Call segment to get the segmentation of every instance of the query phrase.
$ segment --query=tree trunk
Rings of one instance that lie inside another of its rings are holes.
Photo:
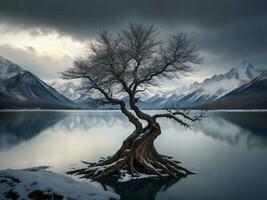
[[[160,127],[157,128],[148,126],[138,133],[137,130],[129,136],[123,143],[121,147],[112,157],[108,157],[99,161],[98,163],[91,163],[83,162],[89,165],[88,167],[67,172],[67,174],[71,174],[82,175],[82,178],[86,178],[94,180],[102,179],[109,176],[116,175],[122,179],[126,177],[131,178],[142,178],[145,174],[146,177],[165,176],[169,175],[176,177],[183,177],[193,173],[188,170],[180,166],[178,162],[167,156],[160,155],[157,151],[154,145],[155,139],[161,134]]]

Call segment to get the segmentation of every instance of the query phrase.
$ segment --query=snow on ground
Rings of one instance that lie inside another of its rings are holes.
[[[66,200],[89,200],[119,199],[118,195],[114,193],[99,190],[94,186],[87,182],[77,182],[72,178],[65,175],[55,173],[47,170],[46,167],[39,167],[37,168],[31,168],[22,170],[8,169],[4,170],[0,170],[0,199],[16,199],[20,200],[25,199],[25,200],[36,199],[43,200],[41,199]]]
[[[121,175],[118,181],[119,182],[127,182],[133,180],[141,179],[150,178],[157,178],[160,176],[156,175],[140,174],[137,176],[133,176],[125,171],[123,169],[121,172]],[[167,174],[165,175],[163,174],[162,176],[167,176],[165,177],[169,176]]]

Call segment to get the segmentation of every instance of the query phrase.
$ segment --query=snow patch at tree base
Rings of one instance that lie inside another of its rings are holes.
[[[150,178],[159,178],[159,175],[149,174],[151,175],[147,174],[141,174],[141,173],[137,175],[134,175],[130,174],[126,171],[122,171],[121,174],[121,175],[118,180],[118,182],[125,182],[133,180],[141,179]],[[162,174],[161,177],[167,177],[170,175],[166,174]]]

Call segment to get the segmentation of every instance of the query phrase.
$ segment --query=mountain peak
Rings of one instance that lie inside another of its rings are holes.
[[[248,60],[244,60],[241,64],[241,65],[249,67],[253,67],[250,61]]]
[[[58,93],[56,90],[45,83],[35,75],[30,72],[25,70],[18,65],[13,63],[7,59],[0,57],[0,96],[4,96],[4,99],[0,97],[0,108],[5,106],[10,107],[37,107],[41,106],[48,107],[52,106],[57,107],[55,106],[62,107],[69,107],[75,104],[64,96]]]
[[[3,64],[1,63],[6,64],[14,64],[12,62],[5,58],[1,56],[0,57],[0,63]]]
[[[255,69],[255,68],[251,63],[250,61],[246,60],[244,60],[240,65],[235,68],[251,69]]]
[[[1,71],[0,75],[0,79],[7,79],[15,75],[20,73],[25,72],[25,70],[19,66],[13,63],[7,59],[1,56],[0,57],[0,71]]]
[[[245,60],[238,65],[230,69],[229,72],[231,71],[235,71],[235,72],[237,71],[250,69],[253,70],[256,68],[251,64],[252,63],[247,60]]]
[[[262,70],[253,66],[249,61],[245,60],[237,66],[232,68],[227,72],[223,74],[215,74],[211,77],[206,79],[199,83],[194,83],[189,86],[190,91],[185,98],[180,98],[183,100],[179,102],[184,105],[189,106],[195,104],[200,104],[204,102],[210,101],[220,97],[226,94],[234,89],[239,87],[245,83],[250,81],[257,77],[258,75],[262,73]]]
[[[25,70],[16,64],[15,64],[9,60],[1,56],[0,57],[0,67],[1,69],[5,69],[9,68],[14,70],[25,71]]]
[[[238,79],[243,83],[247,81],[251,80],[261,73],[262,71],[262,70],[253,66],[249,61],[245,60],[239,65],[235,67],[234,67],[228,71],[225,75],[228,79],[232,79],[234,76],[237,80]]]

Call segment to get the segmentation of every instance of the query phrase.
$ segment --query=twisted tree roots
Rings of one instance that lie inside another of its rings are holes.
[[[89,166],[85,168],[69,171],[66,173],[69,174],[81,175],[81,178],[86,178],[94,180],[99,180],[110,176],[117,175],[121,181],[125,181],[127,177],[129,179],[136,179],[144,177],[154,177],[169,176],[181,178],[194,173],[179,165],[180,162],[174,160],[170,157],[159,154],[155,148],[153,143],[156,138],[160,133],[160,131],[150,130],[146,130],[139,134],[135,132],[126,139],[123,143],[122,147],[111,157],[103,158],[99,162],[95,163],[91,163],[83,162]]]

